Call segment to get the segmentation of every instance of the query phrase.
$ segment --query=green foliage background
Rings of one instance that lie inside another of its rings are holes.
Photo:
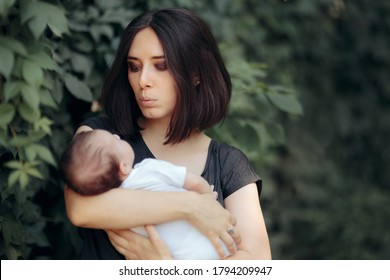
[[[0,0],[0,258],[5,259],[77,259],[81,244],[76,231],[67,221],[63,198],[63,185],[57,170],[58,159],[78,123],[83,119],[96,113],[95,106],[104,77],[111,62],[122,30],[132,18],[148,8],[178,6],[190,8],[207,21],[219,43],[233,80],[234,88],[229,117],[223,124],[208,132],[213,136],[238,147],[246,153],[263,179],[262,205],[268,228],[274,259],[390,259],[389,193],[390,91],[388,81],[390,62],[390,2],[377,0],[260,0],[219,0],[205,1],[171,0],[160,1],[100,0]]]

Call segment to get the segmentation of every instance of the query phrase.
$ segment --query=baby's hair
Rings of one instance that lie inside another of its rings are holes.
[[[104,147],[98,143],[99,139],[94,137],[94,131],[92,130],[78,133],[65,150],[60,161],[60,166],[63,178],[65,182],[71,189],[80,194],[85,195],[94,195],[102,193],[114,188],[119,187],[122,182],[119,175],[119,163],[117,157]]]

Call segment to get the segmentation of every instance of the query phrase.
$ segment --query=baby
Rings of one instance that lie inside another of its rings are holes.
[[[77,134],[66,149],[61,159],[61,168],[67,185],[76,192],[83,195],[96,195],[117,187],[139,190],[166,191],[194,191],[200,193],[212,192],[212,188],[205,179],[198,175],[187,171],[185,167],[177,166],[165,161],[149,158],[142,161],[133,167],[134,152],[130,144],[107,131],[97,129]],[[156,225],[156,229],[169,248],[174,259],[219,259],[218,255],[210,241],[187,221],[179,220]],[[147,236],[144,226],[130,229],[142,235]],[[230,255],[224,243],[225,256]]]

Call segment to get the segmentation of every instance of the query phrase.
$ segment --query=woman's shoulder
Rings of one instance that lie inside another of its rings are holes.
[[[80,126],[84,125],[92,128],[93,129],[103,129],[112,132],[113,128],[112,124],[110,120],[107,116],[103,115],[98,115],[87,118],[78,125]]]
[[[254,170],[251,162],[244,152],[240,149],[236,147],[223,142],[212,141],[213,146],[214,144],[213,150],[214,156],[217,157],[216,161],[220,168],[222,176],[226,176],[228,174],[233,174],[238,177],[245,177],[247,176],[255,178],[260,179]]]
[[[234,161],[238,159],[243,159],[247,160],[246,156],[240,149],[226,143],[222,142],[217,142],[216,140],[212,140],[211,142],[212,148],[213,153],[217,155],[222,162],[230,161]]]
[[[211,169],[215,169],[219,170],[219,174],[223,188],[225,198],[237,190],[251,183],[256,183],[260,193],[261,191],[261,179],[254,170],[251,163],[245,154],[238,148],[223,142],[218,142],[213,140],[211,143],[212,155],[213,158],[209,161],[213,164],[210,164]]]

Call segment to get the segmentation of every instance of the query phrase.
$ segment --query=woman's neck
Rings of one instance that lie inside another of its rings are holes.
[[[170,125],[169,121],[158,120],[160,121],[143,119],[141,121],[140,119],[140,124],[143,129],[141,132],[142,137],[146,140],[153,140],[153,142],[160,143],[164,143],[167,139],[167,133]]]

